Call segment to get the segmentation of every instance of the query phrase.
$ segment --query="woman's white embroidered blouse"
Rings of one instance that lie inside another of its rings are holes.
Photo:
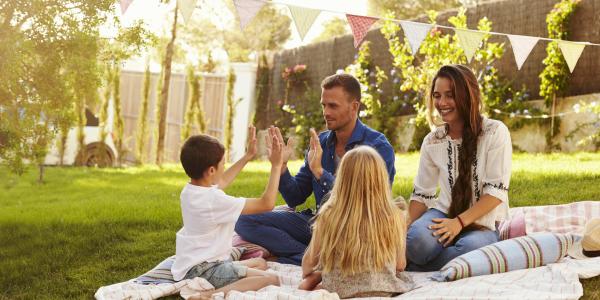
[[[511,172],[512,144],[508,128],[501,121],[483,118],[483,129],[478,141],[476,158],[473,163],[472,189],[473,193],[473,203],[479,200],[481,196],[488,194],[499,199],[503,202],[493,210],[475,222],[490,229],[495,230],[495,222],[506,218],[508,213],[508,191]],[[423,203],[429,208],[435,208],[447,214],[451,201],[451,189],[458,176],[458,153],[461,147],[461,139],[453,140],[447,133],[444,126],[437,128],[426,136],[421,147],[419,167],[414,183],[414,189],[410,199]],[[439,194],[435,193],[439,185]]]

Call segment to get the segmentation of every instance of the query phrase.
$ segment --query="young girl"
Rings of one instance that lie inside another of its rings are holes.
[[[405,224],[402,212],[392,201],[391,190],[385,164],[382,158],[373,148],[366,146],[358,146],[344,155],[337,170],[337,177],[330,197],[316,216],[311,241],[302,261],[303,281],[300,285],[299,289],[312,290],[321,282],[321,287],[331,292],[335,292],[342,298],[376,296],[391,296],[409,291],[413,286],[412,280],[402,273],[397,275],[397,271],[403,271],[406,265],[405,252]]]
[[[498,241],[498,234],[495,223],[506,217],[508,210],[508,190],[511,173],[512,145],[508,128],[500,121],[489,119],[481,115],[481,92],[475,75],[468,67],[461,65],[446,65],[439,70],[432,82],[429,103],[430,120],[436,120],[432,113],[437,111],[441,125],[425,137],[421,147],[419,167],[409,205],[409,214],[411,222],[407,235],[407,247],[408,271],[433,271],[438,270],[455,257]]]

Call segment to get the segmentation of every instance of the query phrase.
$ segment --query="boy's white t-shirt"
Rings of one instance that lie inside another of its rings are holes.
[[[244,207],[246,199],[233,197],[226,194],[215,185],[210,187],[197,186],[188,183],[183,189],[180,196],[183,221],[183,227],[176,233],[176,259],[171,269],[174,279],[178,281],[183,279],[187,272],[193,267],[203,262],[221,261],[229,259],[231,251],[234,227]]]

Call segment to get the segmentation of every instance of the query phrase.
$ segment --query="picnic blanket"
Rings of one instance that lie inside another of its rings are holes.
[[[557,263],[537,268],[514,271],[504,273],[473,277],[451,282],[437,282],[430,279],[434,272],[407,272],[416,283],[416,289],[395,298],[400,299],[568,299],[577,299],[583,295],[583,289],[579,279],[600,276],[600,257],[586,260],[577,260],[566,258]],[[593,217],[600,217],[600,201],[584,201],[561,205],[512,208],[511,214],[518,212],[524,216],[527,233],[548,231],[563,233],[569,232],[580,233],[587,220]],[[182,297],[187,298],[197,292],[213,288],[202,277],[173,283],[146,285],[135,283],[133,279],[129,281],[102,287],[95,293],[95,298],[99,300],[134,299],[155,299],[174,294],[180,293]],[[297,266],[269,262],[269,271],[279,275],[281,286],[268,286],[256,292],[230,292],[227,299],[238,300],[263,299],[338,299],[337,294],[322,290],[316,291],[301,291],[296,288],[301,280],[301,269]],[[213,299],[224,299],[223,295],[215,295]]]
[[[435,272],[407,272],[415,281],[417,288],[394,298],[398,299],[477,299],[577,299],[583,295],[583,288],[578,278],[590,278],[600,275],[600,258],[581,260],[566,258],[559,263],[547,265],[542,267],[468,278],[451,282],[440,282],[432,281],[429,277]],[[281,286],[270,286],[255,292],[230,292],[227,299],[232,300],[273,299],[311,299],[318,300],[339,299],[336,294],[322,290],[314,291],[298,291],[297,287],[301,280],[301,268],[297,266],[280,264],[273,262],[269,262],[269,271],[279,274]],[[171,284],[151,285],[143,285],[130,282],[126,282],[100,288],[95,295],[97,300],[131,299],[154,299],[178,293],[186,298],[198,291],[207,289],[204,279],[199,278],[192,280],[186,280]],[[217,294],[212,299],[224,299],[222,294]]]

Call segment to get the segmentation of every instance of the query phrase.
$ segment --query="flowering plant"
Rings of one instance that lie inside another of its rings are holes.
[[[283,70],[282,74],[282,78],[287,81],[297,82],[303,79],[304,75],[305,75],[306,65],[302,64],[298,64],[293,67],[287,67]]]

